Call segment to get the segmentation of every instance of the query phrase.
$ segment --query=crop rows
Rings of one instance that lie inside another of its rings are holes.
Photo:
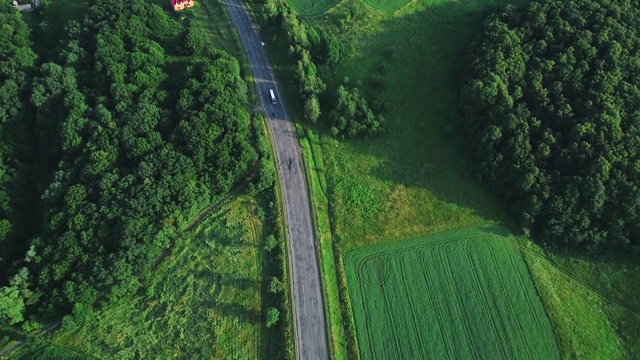
[[[520,253],[501,239],[501,229],[485,229],[473,228],[375,247],[360,249],[347,254],[346,264],[349,292],[352,302],[360,350],[363,359],[473,358],[478,359],[558,359],[558,350],[552,328]]]

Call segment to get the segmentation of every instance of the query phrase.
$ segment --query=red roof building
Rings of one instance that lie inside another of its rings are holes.
[[[179,11],[189,7],[193,7],[195,4],[195,0],[170,0],[172,5],[174,9],[174,11]]]

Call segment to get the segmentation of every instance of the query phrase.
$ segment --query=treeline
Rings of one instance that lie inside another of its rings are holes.
[[[224,52],[207,51],[207,56],[168,63],[164,48],[155,40],[160,36],[177,35],[175,23],[162,9],[143,0],[95,0],[82,23],[71,23],[67,29],[66,40],[54,57],[43,62],[30,85],[30,95],[19,99],[35,112],[35,141],[40,160],[51,179],[43,198],[44,217],[40,234],[30,241],[27,253],[12,259],[14,271],[1,280],[7,283],[0,295],[0,322],[3,314],[15,314],[20,304],[32,305],[32,311],[45,315],[65,313],[75,304],[93,306],[105,300],[115,301],[134,292],[149,273],[155,260],[177,235],[188,216],[202,209],[246,177],[257,158],[250,135],[246,84],[240,78],[238,62]],[[4,323],[20,322],[21,318],[14,315]]]
[[[269,25],[286,35],[290,46],[289,50],[291,65],[295,65],[298,82],[299,93],[302,100],[305,119],[313,123],[319,123],[324,109],[335,109],[341,107],[340,111],[332,110],[327,117],[333,135],[343,134],[352,137],[363,135],[377,135],[381,133],[384,120],[381,116],[374,116],[365,97],[356,89],[345,92],[344,87],[336,92],[336,97],[323,95],[326,90],[326,85],[318,75],[318,66],[337,66],[347,54],[336,37],[327,31],[320,31],[300,20],[295,13],[284,2],[273,0],[266,0],[260,8]],[[348,108],[357,109],[352,111],[344,107],[346,104],[354,104]],[[325,98],[325,104],[321,103],[321,98]]]
[[[461,104],[465,115],[463,123],[476,159],[481,179],[510,202],[524,229],[543,241],[551,244],[579,246],[594,250],[640,244],[640,76],[640,3],[635,0],[588,0],[572,1],[548,0],[520,9],[509,6],[488,17],[477,39],[469,48],[462,72]]]
[[[7,2],[0,4],[0,25],[2,29],[0,33],[0,250],[0,274],[14,273],[11,278],[2,279],[0,291],[0,324],[10,324],[22,321],[25,304],[25,298],[30,296],[26,270],[18,270],[13,262],[16,257],[24,257],[25,245],[19,240],[24,233],[24,214],[14,210],[18,206],[25,207],[24,186],[25,169],[17,159],[24,148],[15,139],[24,139],[26,110],[21,100],[28,96],[29,78],[34,71],[37,57],[30,47],[29,32],[27,27],[12,5]]]

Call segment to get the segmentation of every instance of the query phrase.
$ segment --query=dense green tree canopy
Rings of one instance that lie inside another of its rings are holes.
[[[481,179],[509,201],[524,227],[545,242],[576,245],[592,249],[629,244],[640,245],[640,3],[635,0],[583,0],[573,1],[549,0],[518,9],[510,6],[488,17],[477,40],[471,45],[462,68],[461,104],[465,115],[463,125],[469,137]]]
[[[357,88],[348,89],[341,85],[337,90],[337,104],[331,114],[332,123],[333,125],[331,130],[333,134],[343,133],[350,137],[354,137],[360,135],[379,135],[382,131],[382,127],[384,120],[382,116],[374,114],[365,98]]]
[[[3,103],[4,90],[0,95],[0,124],[17,119],[22,108],[29,108],[36,156],[42,164],[42,181],[50,181],[42,197],[43,216],[41,229],[33,239],[5,240],[1,237],[11,232],[11,222],[3,217],[5,183],[0,188],[0,244],[4,247],[20,242],[27,243],[28,253],[12,253],[5,263],[13,264],[10,272],[1,274],[0,287],[0,323],[21,322],[24,307],[49,314],[64,313],[77,303],[90,307],[105,299],[118,299],[134,291],[148,274],[159,255],[172,242],[180,239],[180,230],[189,219],[244,179],[258,157],[251,141],[246,83],[241,79],[238,61],[223,52],[207,51],[207,56],[175,58],[173,64],[166,61],[165,48],[153,39],[178,35],[179,25],[158,7],[143,0],[94,0],[82,23],[70,22],[63,42],[50,57],[45,58],[37,70],[33,67],[36,57],[30,49],[26,27],[14,11],[0,17],[0,23],[11,25],[0,36],[0,75],[3,87],[23,96],[12,95],[11,107]],[[2,170],[3,158],[0,153],[0,182],[11,177],[11,169]],[[34,71],[33,79],[26,78],[24,71]]]
[[[23,152],[16,140],[21,139],[28,130],[24,125],[25,107],[22,100],[28,97],[28,78],[34,70],[37,57],[30,47],[28,28],[14,7],[7,2],[0,4],[0,166],[0,285],[7,284],[10,280],[8,275],[3,280],[1,275],[17,271],[15,262],[16,258],[24,258],[24,241],[17,240],[23,231],[20,231],[21,214],[15,208],[24,204],[24,199],[21,195],[22,190],[32,191],[24,181],[24,168],[17,159],[17,153]],[[16,296],[18,293],[16,287],[0,288],[0,324],[5,320],[9,323],[22,316],[15,317],[12,312],[24,307],[23,300]]]

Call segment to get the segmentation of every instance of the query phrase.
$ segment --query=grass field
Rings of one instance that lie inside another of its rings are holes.
[[[289,0],[286,1],[289,6],[299,14],[305,16],[312,16],[320,14],[326,11],[341,2],[338,0]]]
[[[224,206],[200,226],[193,237],[164,262],[144,289],[132,299],[107,306],[105,310],[91,315],[74,330],[60,331],[52,341],[50,347],[63,349],[100,358],[145,358],[150,359],[187,358],[244,359],[253,359],[261,357],[263,317],[261,313],[261,298],[262,274],[261,270],[262,238],[262,223],[256,215],[257,205],[253,199],[245,196],[239,198]]]
[[[491,224],[502,224],[517,230],[506,205],[474,180],[473,169],[459,126],[457,72],[459,54],[477,32],[485,11],[490,7],[508,4],[523,5],[528,0],[418,0],[377,5],[372,2],[345,0],[326,13],[304,20],[337,36],[347,57],[337,68],[319,67],[320,76],[328,85],[327,92],[332,93],[342,82],[360,88],[370,100],[384,103],[387,133],[378,138],[350,140],[329,136],[327,124],[314,126],[305,125],[308,145],[309,167],[317,184],[312,187],[315,203],[327,203],[329,207],[319,210],[329,212],[332,243],[337,244],[337,263],[349,250],[455,229]],[[559,273],[556,268],[526,255],[526,260],[554,326],[563,359],[585,358],[589,349],[611,349],[593,353],[598,358],[639,358],[640,318],[623,310],[587,289],[577,290],[575,278]],[[608,263],[595,256],[582,261],[582,267],[567,266],[588,284],[601,284],[600,288],[627,302],[637,302],[638,290],[625,284],[640,281],[640,268],[620,265],[615,255]],[[295,70],[284,67],[288,46],[274,36],[269,29],[265,29],[270,35],[272,53],[291,99],[295,99],[298,91],[293,80]],[[572,254],[546,254],[569,266],[577,257]],[[292,100],[292,106],[300,119],[302,112],[301,105]],[[349,328],[349,316],[343,316],[343,324]],[[525,246],[529,240],[519,237],[518,242]],[[341,304],[349,304],[349,298],[341,298]],[[372,80],[376,76],[383,79],[383,84]],[[607,275],[599,276],[592,269],[597,269]],[[338,273],[340,283],[344,282],[343,274]],[[350,344],[357,348],[357,341]]]
[[[411,0],[365,0],[365,3],[374,8],[386,14],[391,14],[393,13],[407,4],[411,2]]]
[[[348,253],[345,258],[349,292],[353,306],[362,359],[552,359],[560,357],[551,325],[520,253],[511,243],[505,241],[506,231],[500,228],[472,228],[438,234],[397,243],[360,249]]]
[[[502,222],[509,217],[503,206],[484,188],[474,181],[472,167],[457,126],[457,75],[456,60],[466,43],[473,37],[482,19],[482,12],[487,5],[509,2],[440,2],[414,1],[392,16],[383,16],[360,3],[343,3],[325,15],[314,19],[314,24],[340,36],[342,42],[351,44],[350,57],[336,69],[321,68],[321,74],[328,84],[328,92],[333,92],[347,78],[350,86],[359,86],[370,99],[379,98],[385,104],[386,133],[378,138],[341,141],[320,130],[318,142],[325,163],[334,232],[339,237],[343,251],[372,244],[490,222]],[[346,29],[340,30],[338,24],[345,12],[355,13]],[[384,78],[384,88],[375,87],[370,80],[376,74]]]
[[[640,283],[640,264],[631,256],[612,255],[602,256],[573,256],[557,254],[550,254],[544,257],[536,256],[540,252],[538,248],[535,252],[525,252],[525,258],[529,266],[557,334],[563,359],[634,359],[640,357],[640,307],[638,301],[637,287],[628,285]]]

